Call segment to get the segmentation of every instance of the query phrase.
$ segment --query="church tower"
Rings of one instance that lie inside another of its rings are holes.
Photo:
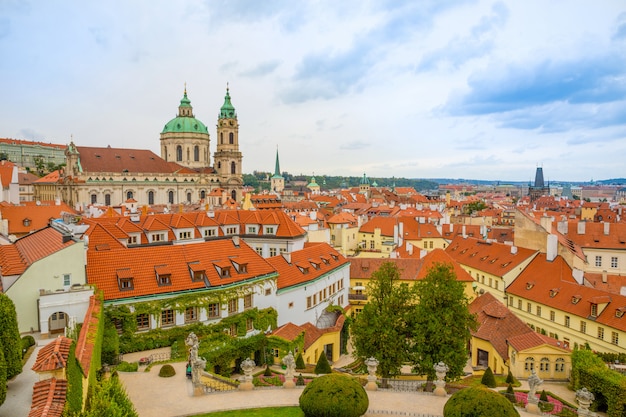
[[[187,96],[187,91],[185,86],[184,95],[180,102],[178,110],[178,115],[167,123],[160,135],[161,149],[161,156],[164,160],[177,163],[183,166],[194,169],[195,168],[201,169],[210,166],[210,137],[206,126],[199,120],[194,117],[193,109]]]
[[[284,177],[281,175],[279,161],[278,149],[277,148],[276,155],[275,170],[274,175],[270,178],[271,184],[271,189],[273,192],[280,193],[284,190]]]
[[[217,132],[217,149],[214,155],[214,167],[219,178],[220,186],[226,190],[231,198],[237,202],[241,201],[243,184],[242,165],[242,154],[239,150],[238,137],[238,131],[239,127],[236,112],[232,104],[228,86],[227,86],[224,104],[222,106],[218,117]]]

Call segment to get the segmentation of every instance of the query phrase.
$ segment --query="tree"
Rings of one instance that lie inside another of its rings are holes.
[[[299,370],[305,369],[306,367],[301,353],[299,352],[296,358],[296,369]]]
[[[17,322],[17,318],[14,303],[7,295],[0,293],[0,345],[2,346],[4,357],[6,364],[6,379],[9,380],[22,372],[22,355],[21,340]]]
[[[409,323],[412,319],[411,314],[415,291],[405,283],[400,283],[400,271],[395,263],[385,262],[372,275],[368,284],[368,302],[361,313],[357,315],[351,327],[354,345],[357,356],[364,360],[370,357],[374,357],[379,361],[378,372],[384,379],[399,374],[402,364],[409,359],[410,331]]]
[[[7,377],[6,379],[7,371],[6,366],[4,358],[3,349],[0,348],[0,406],[4,403],[6,399],[7,389]]]
[[[490,388],[495,388],[497,385],[494,375],[490,367],[488,367],[483,375],[481,379],[481,384],[482,384]]]
[[[322,351],[319,358],[314,371],[317,374],[330,374],[332,371],[326,355],[324,351]]]
[[[456,276],[450,264],[436,263],[429,271],[426,277],[416,284],[416,292],[419,300],[413,310],[415,325],[413,332],[412,355],[415,371],[423,375],[427,375],[430,381],[435,377],[433,366],[442,360],[449,368],[447,379],[453,380],[463,375],[463,369],[467,361],[467,346],[471,336],[470,330],[476,328],[477,323],[474,315],[469,312],[468,305],[468,300],[464,292],[464,284],[456,280]]]

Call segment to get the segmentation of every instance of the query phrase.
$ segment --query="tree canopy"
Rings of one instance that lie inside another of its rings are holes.
[[[442,360],[449,368],[447,379],[455,379],[463,374],[463,369],[467,361],[467,347],[471,336],[470,330],[476,328],[477,323],[474,315],[469,312],[468,305],[468,300],[464,292],[464,284],[456,280],[456,276],[451,265],[438,263],[431,268],[425,278],[416,284],[416,291],[419,301],[415,306],[413,315],[415,319],[413,335],[412,354],[415,371],[434,380],[435,374],[433,366]]]
[[[0,345],[3,351],[6,367],[6,377],[8,381],[15,376],[22,372],[22,363],[21,340],[17,322],[17,317],[15,307],[13,301],[6,295],[0,292]]]
[[[391,262],[384,262],[377,271],[373,272],[368,285],[368,302],[361,313],[357,315],[352,326],[353,343],[358,356],[363,359],[374,357],[379,361],[378,372],[384,378],[399,374],[401,366],[410,358],[408,357],[411,336],[409,323],[411,319],[412,303],[414,299],[413,290],[405,283],[400,283],[400,272],[396,264]]]

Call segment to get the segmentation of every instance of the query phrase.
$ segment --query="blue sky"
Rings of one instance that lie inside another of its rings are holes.
[[[626,176],[626,3],[618,0],[432,1],[308,1],[268,0],[180,1],[150,0],[100,2],[0,0],[0,136],[67,144],[72,136],[76,145],[148,148],[159,154],[159,134],[166,122],[175,116],[185,83],[195,114],[215,138],[215,124],[228,81],[240,124],[240,148],[244,155],[244,172],[273,171],[275,154],[278,146],[282,169],[295,174],[427,178],[440,177],[520,181],[533,179],[536,166],[542,166],[547,179],[578,181]]]

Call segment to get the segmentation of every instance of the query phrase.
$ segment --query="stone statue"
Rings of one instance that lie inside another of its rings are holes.
[[[295,387],[295,382],[293,381],[295,368],[296,366],[295,360],[292,352],[291,351],[281,360],[286,367],[285,380],[284,387],[289,388]]]
[[[539,385],[543,384],[543,380],[538,377],[535,370],[533,369],[528,379],[529,388],[528,397],[528,402],[536,404],[538,403],[538,399],[536,396],[536,390]]]
[[[366,390],[376,391],[378,387],[376,383],[377,378],[376,373],[379,362],[375,357],[371,357],[364,361],[364,362],[367,367],[368,373]]]
[[[445,377],[448,371],[449,371],[449,367],[445,363],[440,361],[440,362],[434,365],[433,368],[435,371],[437,379],[434,383],[436,387],[433,393],[438,396],[446,396],[447,394],[445,387]]]
[[[189,356],[188,360],[193,364],[198,358],[199,341],[197,337],[194,332],[191,332],[186,339],[185,343],[189,348]]]
[[[598,415],[588,409],[595,398],[594,394],[583,387],[583,388],[576,391],[576,399],[579,405],[577,412],[579,416],[594,417]]]

